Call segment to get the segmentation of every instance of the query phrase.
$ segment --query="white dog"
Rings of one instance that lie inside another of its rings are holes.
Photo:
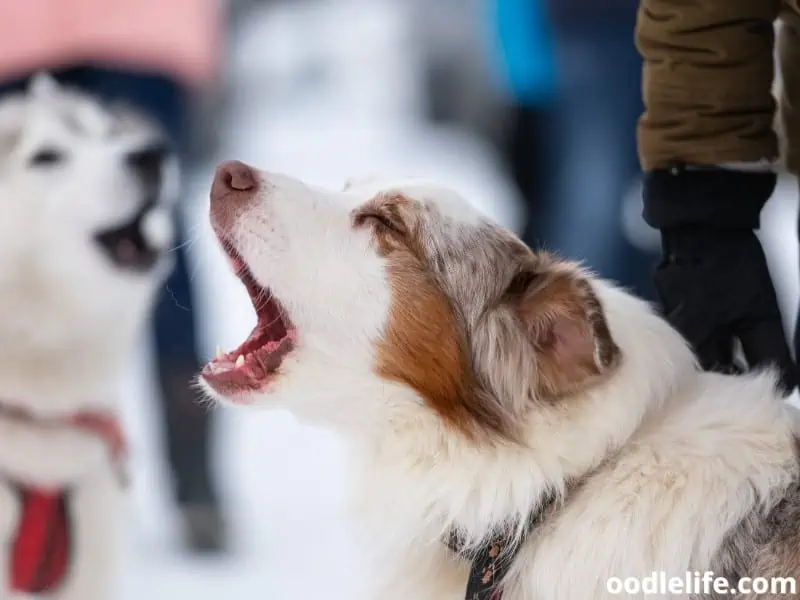
[[[588,600],[644,597],[630,587],[621,592],[612,578],[647,577],[658,571],[687,582],[687,573],[711,571],[724,578],[695,590],[693,583],[657,590],[647,598],[782,598],[792,582],[776,581],[767,593],[750,595],[746,577],[800,577],[800,470],[794,409],[780,401],[771,372],[737,377],[701,372],[682,338],[645,303],[570,264],[529,250],[515,236],[482,218],[453,192],[417,182],[361,182],[336,193],[313,189],[296,180],[233,162],[220,165],[211,193],[211,222],[254,302],[259,324],[243,346],[210,362],[200,378],[211,395],[230,402],[288,408],[309,421],[337,429],[352,448],[356,513],[371,537],[362,556],[377,559],[365,572],[381,575],[372,599],[389,600]],[[714,593],[725,584],[736,593]]]
[[[0,598],[36,592],[65,600],[103,600],[108,597],[123,495],[124,441],[115,413],[119,382],[156,290],[170,269],[166,251],[172,242],[171,222],[164,201],[171,162],[156,128],[125,109],[104,107],[87,96],[61,88],[47,75],[39,75],[27,91],[0,101],[0,406]]]

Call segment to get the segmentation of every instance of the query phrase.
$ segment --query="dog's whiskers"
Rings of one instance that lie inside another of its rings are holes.
[[[168,252],[175,252],[182,248],[189,248],[197,242],[202,237],[201,224],[198,222],[187,229],[185,233],[187,239],[168,250]]]
[[[273,298],[272,290],[266,290],[262,289],[254,302],[257,312],[264,308]],[[281,306],[280,312],[274,319],[264,326],[267,328],[278,322],[286,316],[282,307]]]

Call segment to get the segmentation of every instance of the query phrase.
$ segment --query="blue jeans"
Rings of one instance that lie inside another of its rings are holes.
[[[158,371],[169,462],[174,478],[176,499],[179,504],[216,502],[209,471],[210,412],[199,404],[190,388],[190,381],[201,369],[197,354],[196,327],[185,247],[186,227],[177,213],[176,266],[160,295],[153,316],[156,362]],[[189,98],[186,90],[170,78],[157,74],[117,70],[93,66],[83,66],[52,71],[57,80],[66,85],[84,90],[100,99],[123,102],[138,109],[159,123],[180,157],[185,158],[188,153],[188,118]],[[28,84],[26,78],[0,85],[0,93],[23,89]]]
[[[622,223],[622,202],[640,174],[636,148],[636,122],[642,111],[641,88],[641,61],[633,43],[635,16],[633,10],[629,21],[618,21],[564,24],[555,34],[561,88],[551,121],[550,142],[553,153],[548,199],[540,214],[536,229],[543,245],[571,259],[584,261],[587,266],[602,276],[612,279],[650,299],[655,297],[650,276],[658,255],[644,252],[631,244],[625,236]]]

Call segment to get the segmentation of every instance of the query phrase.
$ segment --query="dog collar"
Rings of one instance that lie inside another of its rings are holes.
[[[475,551],[466,549],[461,535],[456,531],[452,531],[445,542],[450,549],[471,563],[465,596],[465,600],[502,600],[502,582],[525,541],[544,521],[548,516],[554,512],[557,505],[558,495],[551,491],[530,515],[521,536],[512,524],[497,528]]]
[[[9,484],[18,491],[20,510],[16,531],[10,541],[8,573],[9,584],[14,591],[25,594],[40,594],[53,592],[62,584],[70,566],[72,542],[68,503],[71,489],[46,489],[11,480]],[[0,403],[0,415],[36,426],[54,428],[71,427],[101,438],[107,445],[110,459],[122,486],[127,485],[124,461],[127,449],[122,427],[114,414],[103,412],[80,412],[68,418],[52,419],[41,419],[20,408]]]
[[[107,411],[81,411],[67,417],[52,419],[39,418],[28,411],[12,405],[0,403],[0,415],[42,427],[61,428],[73,428],[97,437],[104,441],[108,448],[109,458],[117,474],[120,483],[123,487],[127,487],[128,481],[125,462],[127,455],[127,442],[121,425],[116,415]]]

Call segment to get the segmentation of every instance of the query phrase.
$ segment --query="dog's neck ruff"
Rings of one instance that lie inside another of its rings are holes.
[[[551,491],[530,514],[526,524],[522,525],[521,533],[519,525],[512,523],[497,528],[474,550],[466,549],[460,535],[455,531],[451,532],[446,542],[449,548],[471,563],[470,571],[464,600],[501,600],[503,594],[501,585],[506,574],[526,539],[555,511],[559,496]]]
[[[69,509],[69,489],[49,489],[32,486],[13,480],[9,480],[10,486],[16,489],[19,499],[19,514],[16,531],[11,541],[8,577],[11,589],[22,594],[40,594],[54,591],[63,581],[69,567],[71,547]],[[112,414],[96,412],[81,412],[67,418],[50,420],[39,419],[26,411],[12,406],[0,404],[0,418],[9,418],[29,423],[33,426],[54,428],[69,427],[100,437],[108,446],[110,460],[120,479],[121,486],[126,484],[124,465],[126,444],[122,428],[117,418]]]
[[[553,490],[548,491],[537,505],[529,513],[526,523],[512,522],[499,527],[492,531],[475,550],[465,546],[457,531],[451,532],[445,542],[449,548],[471,564],[465,596],[465,600],[501,600],[503,595],[502,583],[514,560],[526,541],[550,518],[562,507],[564,502],[589,479],[607,463],[607,458],[581,476],[567,480],[563,494]]]

